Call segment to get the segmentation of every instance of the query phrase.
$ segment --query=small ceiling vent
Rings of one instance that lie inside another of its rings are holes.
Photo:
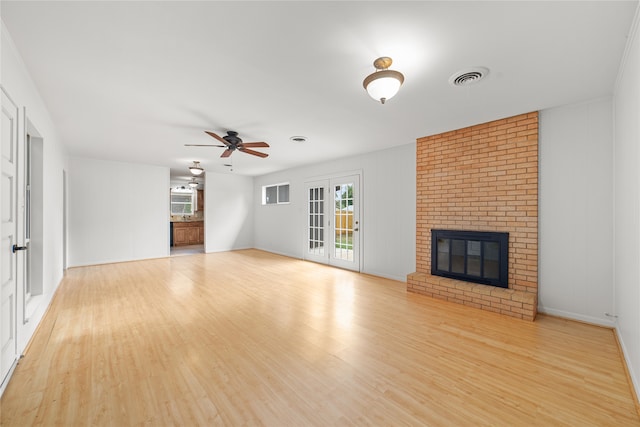
[[[485,77],[489,74],[489,69],[482,67],[475,67],[470,69],[464,70],[456,73],[449,78],[449,83],[454,86],[467,86],[476,83]]]

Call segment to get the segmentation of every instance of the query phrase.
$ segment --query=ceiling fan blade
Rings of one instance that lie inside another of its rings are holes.
[[[242,143],[242,144],[244,147],[248,147],[259,148],[259,147],[264,148],[268,148],[269,146],[270,145],[265,142],[248,142],[246,143]]]
[[[223,158],[229,157],[232,154],[233,150],[229,149],[228,149],[224,151],[220,157]]]
[[[205,131],[207,134],[221,142],[227,146],[229,145],[229,143],[221,137],[214,133],[209,131]]]
[[[220,147],[225,148],[227,147],[222,145],[218,145],[200,144],[183,144],[186,146],[203,147]]]
[[[239,147],[238,149],[243,152],[249,154],[264,158],[269,156],[267,155],[269,154],[259,152],[249,149],[243,147]]]

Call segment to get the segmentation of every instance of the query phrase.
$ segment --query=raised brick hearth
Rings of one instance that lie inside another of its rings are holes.
[[[528,320],[533,320],[535,316],[536,297],[534,293],[471,283],[417,272],[408,275],[408,290],[444,300]]]
[[[416,272],[407,276],[407,287],[409,291],[533,321],[537,312],[538,268],[538,112],[533,112],[436,135],[417,139],[417,201]],[[508,289],[470,283],[431,275],[431,229],[448,229],[478,231],[509,232],[509,272]]]

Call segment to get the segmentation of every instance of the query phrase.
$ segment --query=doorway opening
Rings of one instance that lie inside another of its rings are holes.
[[[205,229],[204,225],[205,205],[204,178],[202,174],[198,178],[176,175],[172,169],[169,193],[170,218],[169,222],[170,246],[170,256],[200,254],[205,253]]]
[[[44,155],[44,141],[32,123],[27,117],[26,124],[26,132],[24,152],[25,188],[25,205],[24,221],[25,239],[28,249],[25,254],[24,271],[24,317],[23,322],[27,322],[29,318],[36,309],[43,291],[43,270],[44,260],[43,231],[44,217],[43,213],[44,201],[44,177],[43,173]]]

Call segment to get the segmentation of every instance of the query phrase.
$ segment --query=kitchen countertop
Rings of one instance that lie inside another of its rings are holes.
[[[170,220],[171,223],[188,223],[199,222],[203,222],[203,219],[186,219],[182,220],[182,219],[180,220]]]

